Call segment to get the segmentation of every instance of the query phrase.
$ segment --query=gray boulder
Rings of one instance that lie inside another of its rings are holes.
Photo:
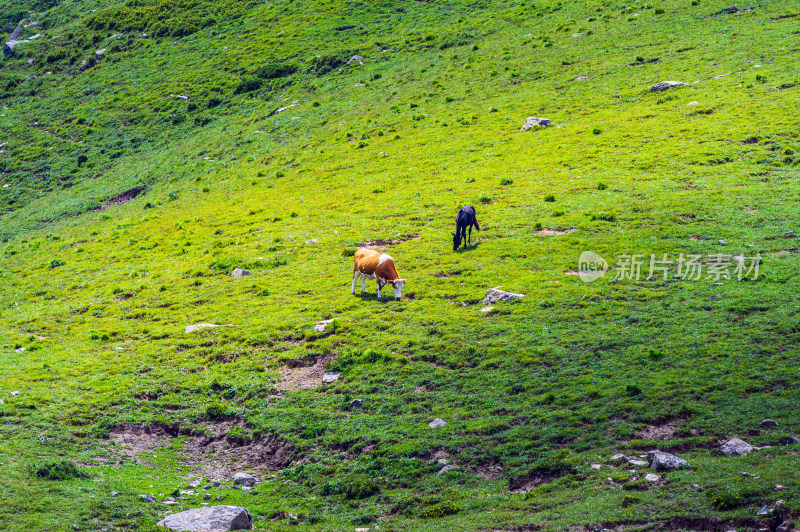
[[[252,530],[252,521],[250,512],[246,508],[234,506],[211,506],[192,509],[166,516],[163,520],[158,522],[159,526],[166,527],[174,531],[205,532],[224,532],[234,530]]]
[[[352,408],[358,408],[362,406],[363,404],[363,400],[361,399],[352,399],[354,400],[350,401],[349,406]]]
[[[237,473],[234,475],[233,484],[238,485],[244,486],[251,487],[255,485],[256,481],[255,477],[249,474],[245,473]]]
[[[13,54],[17,45],[23,43],[30,42],[27,40],[20,40],[18,39],[21,33],[23,25],[23,21],[20,21],[13,32],[9,36],[8,40],[5,42],[3,50],[4,55],[8,56]]]
[[[732,438],[726,442],[719,448],[716,451],[717,454],[727,456],[738,456],[747,454],[753,451],[754,449],[751,445],[738,438]]]
[[[157,502],[155,498],[151,496],[143,494],[138,497],[143,501],[151,504],[155,504]]]
[[[322,380],[323,383],[330,383],[334,382],[338,380],[341,374],[341,372],[328,372],[323,375]]]
[[[535,127],[547,127],[551,124],[551,120],[547,118],[533,117],[528,117],[525,121],[521,128],[522,131],[527,131]]]
[[[519,294],[503,291],[499,289],[502,287],[498,287],[487,290],[486,295],[483,301],[483,304],[490,305],[497,303],[499,301],[503,301],[512,300],[524,297],[524,294]]]
[[[239,268],[238,267],[233,269],[230,275],[233,277],[240,277],[247,276],[252,274],[252,272],[248,270]]]
[[[628,462],[628,458],[626,455],[619,453],[621,454],[616,454],[611,457],[610,460],[611,463],[617,465],[622,465]]]
[[[447,422],[440,418],[437,418],[428,424],[430,428],[441,428],[447,425]]]
[[[651,86],[650,91],[653,92],[657,92],[664,91],[671,88],[678,86],[687,85],[681,82],[675,81],[665,81],[663,82],[658,82]]]
[[[684,460],[669,453],[654,450],[648,452],[647,458],[649,464],[652,469],[658,472],[689,468],[689,464]]]
[[[765,419],[760,422],[760,427],[765,428],[777,427],[779,424],[775,420],[771,419]]]
[[[444,465],[437,474],[437,476],[441,476],[443,474],[456,469],[459,467],[452,465],[447,464],[449,465]]]

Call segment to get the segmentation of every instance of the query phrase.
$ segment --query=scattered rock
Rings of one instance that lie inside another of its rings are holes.
[[[515,293],[507,292],[500,290],[501,287],[497,287],[488,290],[482,304],[491,305],[496,303],[499,301],[503,301],[512,300],[524,297],[524,294],[519,294]]]
[[[570,82],[587,81],[589,77],[585,76],[578,76],[569,80]]]
[[[350,58],[346,64],[349,65],[352,63],[357,61],[360,65],[363,65],[363,57],[359,55],[355,55]]]
[[[793,525],[785,521],[776,527],[775,531],[778,532],[789,532],[793,529]]]
[[[275,109],[269,116],[273,116],[283,112],[287,110],[292,107],[296,106],[296,104],[292,104],[287,106]]]
[[[722,75],[721,75],[710,78],[712,80],[721,79],[721,78],[729,76],[731,74],[730,72]]]
[[[581,33],[577,33],[572,35],[573,38],[579,38],[584,36],[586,34],[582,32]]]
[[[3,405],[4,403],[4,402],[1,398],[0,400],[0,405]]]
[[[251,487],[255,485],[256,481],[255,477],[249,474],[245,473],[237,473],[234,475],[233,484],[235,485]]]
[[[327,325],[333,322],[335,320],[331,319],[327,319],[329,320],[323,320],[319,322],[316,323],[314,329],[315,331],[321,333],[325,331]]]
[[[189,96],[183,95],[176,95],[175,98],[188,102],[190,100]]]
[[[640,467],[649,465],[647,461],[639,460],[635,460],[631,459],[633,460],[628,460],[628,464],[634,466]]]
[[[325,383],[331,383],[339,379],[341,372],[328,372],[330,373],[325,373],[322,377],[322,382]]]
[[[305,244],[308,245],[314,244],[319,242],[318,239],[314,238],[306,241],[305,240]]]
[[[13,391],[12,394],[12,396],[17,396],[21,393],[18,391]]]
[[[188,485],[191,488],[199,488],[201,484],[200,480],[194,479],[195,480],[190,481]]]
[[[684,460],[669,453],[655,450],[648,452],[647,457],[650,467],[657,472],[664,471],[669,471],[677,469],[684,469],[689,468],[689,464]]]
[[[480,312],[484,313],[488,313],[494,310],[495,307],[491,306],[490,306],[488,307],[487,307],[480,309]]]
[[[648,474],[645,476],[645,480],[651,482],[656,482],[661,480],[661,476],[654,474]]]
[[[16,354],[17,353],[21,353],[25,351],[26,349],[25,347],[22,347],[15,349]]]
[[[97,59],[93,58],[91,59],[82,61],[80,66],[80,70],[83,71],[87,70],[97,65],[98,63]]]
[[[692,101],[688,103],[687,106],[694,106],[699,105],[699,102],[695,101]]]
[[[616,454],[611,457],[610,460],[611,463],[617,465],[622,465],[628,462],[628,458],[626,455],[619,453],[621,454]]]
[[[233,506],[210,506],[188,510],[167,516],[157,524],[175,531],[204,532],[220,532],[234,530],[252,530],[252,521],[250,512],[246,508]]]
[[[186,327],[185,332],[186,333],[195,332],[193,331],[199,330],[203,328],[213,327],[217,327],[221,326],[217,324],[205,323],[201,323],[199,324],[191,325]]]
[[[800,439],[794,436],[790,436],[786,438],[785,437],[784,444],[786,445],[790,445],[800,443]]]
[[[547,127],[551,124],[551,120],[547,118],[528,117],[525,121],[521,128],[522,131],[527,131],[535,127]]]
[[[594,470],[600,470],[602,469],[602,465],[600,464],[591,464],[590,468],[591,467]]]
[[[233,269],[230,275],[233,277],[240,277],[247,276],[252,274],[252,272],[248,270],[239,268],[238,267]]]
[[[675,81],[665,81],[663,82],[658,82],[651,86],[650,91],[653,92],[665,91],[666,90],[678,86],[687,85],[681,82]]]
[[[777,427],[779,424],[775,420],[771,419],[765,419],[760,422],[760,427],[765,428]]]
[[[716,451],[717,454],[728,456],[737,456],[747,454],[755,450],[752,446],[740,439],[736,438],[732,438],[726,442],[719,448]]]
[[[440,476],[446,472],[454,470],[458,468],[457,466],[451,465],[448,464],[441,468],[439,472],[438,471],[437,476]]]
[[[447,425],[447,422],[440,418],[435,418],[435,419],[427,425],[431,428],[441,428]]]
[[[145,502],[149,503],[154,504],[157,502],[155,498],[151,496],[142,494],[144,495],[139,496],[140,499]]]
[[[352,408],[358,408],[362,406],[363,404],[363,400],[361,399],[352,399],[354,400],[350,401],[349,406]]]
[[[96,51],[95,54],[98,57],[102,57],[105,53],[108,50],[104,49],[100,49]]]

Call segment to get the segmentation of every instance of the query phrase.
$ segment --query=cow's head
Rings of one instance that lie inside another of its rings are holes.
[[[461,243],[461,239],[458,233],[451,233],[453,236],[453,251],[457,251],[459,246]]]
[[[401,298],[401,292],[403,287],[403,283],[404,283],[406,279],[395,279],[397,280],[390,281],[395,295],[395,299],[398,300]]]

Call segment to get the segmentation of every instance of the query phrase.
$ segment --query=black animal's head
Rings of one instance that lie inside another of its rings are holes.
[[[451,233],[453,236],[453,251],[457,251],[461,242],[461,240],[460,236],[456,233]]]

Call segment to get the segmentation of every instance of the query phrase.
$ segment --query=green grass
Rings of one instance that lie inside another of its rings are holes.
[[[237,446],[275,438],[291,447],[290,459],[265,471],[242,466],[264,480],[253,492],[213,488],[210,503],[246,505],[258,530],[343,530],[378,524],[382,530],[481,530],[533,526],[552,531],[597,524],[699,529],[699,519],[718,519],[727,526],[766,526],[754,512],[782,498],[791,516],[798,512],[797,449],[780,442],[797,431],[798,211],[797,49],[792,2],[769,1],[744,14],[714,15],[729,4],[678,0],[625,8],[596,2],[306,3],[195,3],[186,16],[158,20],[151,2],[126,5],[101,1],[39,6],[17,0],[8,9],[35,10],[41,37],[0,64],[0,188],[0,298],[0,459],[5,473],[0,518],[6,530],[148,529],[168,512],[200,505],[205,489],[170,508],[159,502],[199,473],[186,454],[192,439],[226,428],[220,437]],[[644,280],[651,255],[679,254],[762,256],[759,279]],[[352,252],[362,244],[383,240],[406,284],[400,301],[351,294]],[[655,448],[676,451],[693,469],[668,473],[656,485],[642,480],[643,472],[605,465],[617,451],[634,456]],[[646,256],[642,280],[603,278],[587,284],[574,275],[582,251],[595,251],[614,265],[621,253]],[[164,446],[128,457],[109,436],[131,423],[171,429]],[[319,360],[342,375],[331,385],[287,390],[280,375]],[[464,204],[475,204],[481,227],[468,251],[451,252],[453,217]],[[718,440],[733,436],[770,448],[733,460],[710,454]],[[497,286],[526,296],[481,314],[485,290]],[[670,422],[676,430],[667,440],[642,440],[639,430]],[[136,8],[135,27],[109,28],[119,11]],[[551,127],[518,131],[528,115],[553,119]],[[689,84],[655,94],[648,87],[666,79]],[[103,47],[106,58],[82,73],[79,65]],[[112,199],[143,186],[136,198],[118,206]],[[184,328],[198,322],[221,325],[186,334]],[[758,428],[766,416],[781,423],[777,429]],[[235,266],[253,271],[251,276],[230,278]],[[439,457],[458,467],[440,475]],[[322,319],[335,319],[322,334],[313,328]],[[438,416],[449,423],[438,430],[427,427]],[[4,16],[1,28],[10,31],[17,22]],[[140,494],[153,494],[160,504],[142,502]]]

